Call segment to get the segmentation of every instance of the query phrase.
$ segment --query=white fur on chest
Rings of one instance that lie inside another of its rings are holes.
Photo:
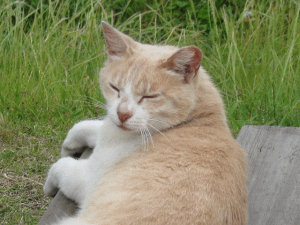
[[[44,192],[49,196],[53,195],[58,187],[67,197],[76,201],[81,205],[85,203],[93,191],[96,185],[100,179],[112,170],[114,165],[130,155],[140,147],[142,143],[142,139],[139,133],[125,131],[116,126],[110,119],[108,116],[103,121],[95,120],[82,121],[73,127],[68,134],[66,139],[63,144],[62,156],[67,156],[60,159],[51,166],[44,188]],[[68,153],[73,149],[77,150],[83,147],[87,147],[94,148],[92,155],[87,159],[77,160],[71,157],[68,157]]]
[[[93,153],[89,159],[89,166],[92,171],[97,173],[100,178],[108,169],[108,167],[113,166],[121,160],[127,157],[140,147],[142,143],[142,140],[139,134],[126,131],[124,131],[119,128],[114,124],[113,124],[109,118],[106,118],[103,122],[102,126],[99,129],[97,133],[97,141]]]

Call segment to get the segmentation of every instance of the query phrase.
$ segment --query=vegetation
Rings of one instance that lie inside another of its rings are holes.
[[[178,0],[162,1],[153,0],[145,1],[118,0],[114,1],[78,0],[74,1],[44,0],[20,1],[0,0],[0,183],[0,216],[2,224],[37,224],[50,199],[43,197],[42,188],[48,167],[59,157],[61,143],[70,127],[75,123],[86,118],[98,118],[106,112],[102,107],[103,98],[99,89],[98,73],[106,57],[106,53],[100,21],[106,20],[138,41],[154,44],[158,43],[183,46],[188,45],[200,46],[205,56],[202,64],[209,72],[222,93],[227,110],[228,121],[235,136],[244,124],[290,126],[300,126],[300,63],[300,27],[299,18],[300,4],[295,1],[284,0],[212,1],[182,1]]]

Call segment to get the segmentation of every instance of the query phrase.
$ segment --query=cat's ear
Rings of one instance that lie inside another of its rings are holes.
[[[188,46],[180,49],[176,52],[164,62],[162,66],[167,69],[179,74],[183,76],[185,82],[189,83],[192,78],[196,76],[199,69],[202,58],[202,55],[201,50],[194,46]]]
[[[127,53],[131,53],[133,48],[134,49],[137,45],[138,43],[133,40],[133,39],[117,30],[102,20],[102,24],[104,36],[107,44],[107,48],[109,57],[114,57],[114,56],[118,57],[122,57]]]

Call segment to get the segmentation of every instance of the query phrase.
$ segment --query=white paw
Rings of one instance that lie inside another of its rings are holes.
[[[103,121],[95,120],[85,120],[87,121],[82,121],[76,124],[70,129],[66,138],[63,143],[62,147],[61,156],[64,157],[70,156],[73,157],[78,153],[80,154],[81,153],[87,148],[93,149],[96,145],[99,128],[103,125]]]
[[[53,164],[49,170],[43,190],[46,196],[53,197],[55,196],[60,188],[61,182],[65,177],[67,173],[72,165],[73,161],[77,161],[76,160],[69,157],[59,159],[56,163]]]
[[[46,181],[46,182],[43,189],[45,195],[49,197],[55,197],[55,196],[59,190],[57,186],[56,188],[51,181]]]
[[[83,144],[85,143],[79,142],[74,138],[76,137],[71,137],[67,136],[67,137],[64,141],[62,146],[61,155],[63,157],[67,157],[69,156],[74,157],[77,153],[81,153],[83,152],[85,147],[87,147]]]
[[[49,171],[48,174],[43,190],[46,196],[50,197],[54,197],[57,193],[59,189],[58,186],[58,177],[56,175],[55,171],[53,171],[53,169],[54,167],[52,166]]]

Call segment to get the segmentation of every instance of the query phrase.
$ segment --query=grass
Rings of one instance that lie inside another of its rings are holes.
[[[37,224],[50,199],[43,196],[42,187],[48,168],[59,156],[61,143],[67,131],[74,123],[87,118],[96,118],[106,112],[96,103],[104,101],[99,90],[98,73],[106,57],[105,45],[100,25],[101,19],[113,23],[116,15],[98,1],[88,0],[84,6],[77,7],[70,18],[69,11],[69,1],[63,1],[59,4],[55,1],[24,13],[24,2],[7,0],[0,3],[0,169],[0,217],[3,224]],[[300,126],[300,63],[300,28],[299,17],[300,5],[295,1],[282,0],[274,1],[260,1],[248,0],[244,9],[232,17],[225,11],[214,11],[214,1],[207,1],[213,10],[210,15],[212,28],[208,35],[203,35],[202,31],[181,29],[179,24],[173,24],[174,19],[166,10],[163,5],[159,9],[134,14],[130,17],[116,22],[115,26],[135,39],[147,43],[159,43],[183,46],[188,45],[200,46],[205,55],[203,65],[209,72],[222,94],[225,102],[229,124],[235,136],[244,124],[288,126]]]

